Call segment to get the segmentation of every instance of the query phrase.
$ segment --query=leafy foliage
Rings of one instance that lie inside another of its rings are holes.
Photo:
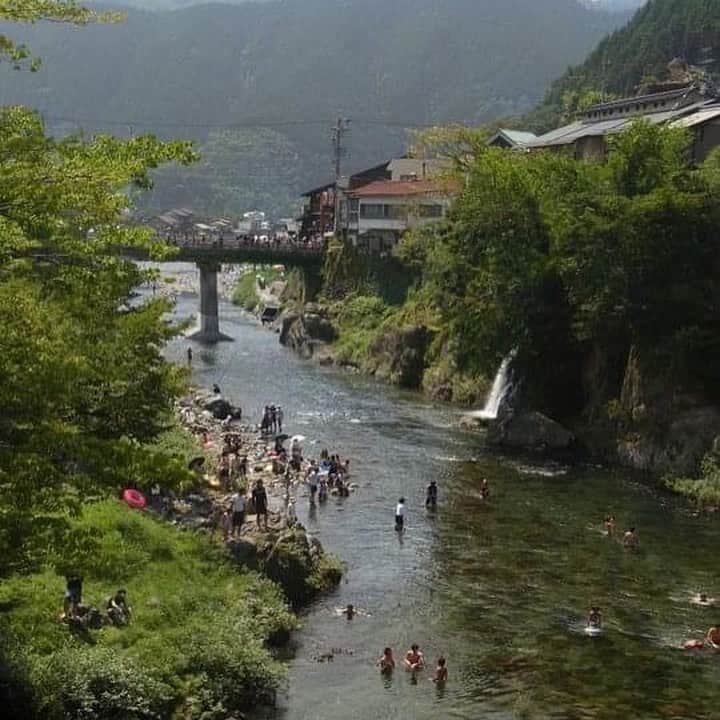
[[[0,632],[13,653],[13,664],[24,672],[34,696],[37,716],[51,719],[89,717],[102,719],[169,717],[176,709],[188,718],[223,718],[252,704],[272,698],[281,676],[280,667],[273,662],[263,643],[294,628],[295,621],[276,586],[251,573],[242,574],[227,564],[209,538],[162,524],[113,500],[89,506],[81,520],[71,520],[72,530],[92,539],[75,567],[84,574],[84,598],[97,607],[118,587],[127,588],[134,618],[126,627],[107,626],[86,638],[69,633],[67,626],[56,620],[65,580],[50,568],[26,576],[16,575],[4,583],[1,592]]]
[[[482,148],[469,162],[470,168],[446,226],[414,234],[399,251],[422,269],[425,292],[432,292],[459,369],[491,377],[500,359],[513,349],[543,392],[539,404],[555,398],[549,409],[565,414],[577,408],[571,399],[577,383],[578,359],[584,347],[594,343],[613,348],[635,344],[644,349],[678,381],[717,390],[718,332],[720,294],[713,269],[719,261],[713,228],[717,222],[717,192],[706,171],[695,171],[685,162],[688,137],[682,131],[639,123],[614,140],[607,165],[583,164],[559,154],[517,154]]]
[[[4,379],[0,393],[4,411],[0,423],[0,572],[36,561],[63,530],[65,512],[78,510],[84,496],[101,486],[114,488],[164,465],[143,451],[141,443],[161,432],[173,397],[183,385],[183,375],[163,361],[159,351],[175,330],[163,320],[168,305],[160,300],[136,307],[126,305],[131,292],[143,280],[142,272],[116,252],[115,247],[151,246],[151,231],[121,224],[128,202],[122,187],[149,185],[148,170],[168,160],[189,161],[194,155],[186,143],[162,143],[148,136],[125,142],[101,136],[84,143],[76,137],[58,141],[47,137],[38,115],[18,107],[0,110],[0,221],[4,231],[0,237],[0,302],[6,310],[0,318],[0,370]]]

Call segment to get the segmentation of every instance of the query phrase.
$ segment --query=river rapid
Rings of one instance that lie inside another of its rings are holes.
[[[184,364],[187,347],[193,345],[193,382],[208,387],[217,382],[226,396],[242,406],[246,417],[258,417],[265,403],[283,404],[288,432],[306,435],[305,456],[316,456],[326,447],[352,459],[352,479],[361,486],[349,499],[335,499],[312,511],[303,492],[297,502],[299,520],[330,550],[347,562],[347,574],[338,590],[305,610],[288,659],[288,687],[272,717],[281,720],[492,718],[503,719],[716,719],[720,717],[720,654],[679,650],[684,639],[702,636],[711,624],[720,622],[720,609],[696,607],[690,600],[700,589],[720,598],[718,518],[697,517],[684,501],[659,492],[627,472],[496,457],[484,447],[482,437],[458,430],[459,411],[365,378],[304,362],[279,345],[276,337],[232,305],[222,302],[220,327],[236,340],[207,349],[180,338],[168,348],[168,357]],[[413,641],[419,643],[431,664],[441,653],[447,656],[450,678],[444,690],[429,682],[430,669],[415,678],[398,668],[391,679],[381,677],[375,663],[385,645],[392,646],[398,660]],[[641,544],[638,552],[625,551],[618,540],[604,537],[599,528],[606,513],[615,514],[619,531],[636,524]],[[584,634],[585,618],[591,603],[602,607],[607,628],[599,638]],[[400,494],[409,500],[405,534],[399,537],[393,530],[394,506]],[[429,480],[439,481],[439,508],[432,516],[422,506]],[[183,294],[178,300],[177,315],[185,318],[197,312],[197,298]],[[349,622],[335,610],[351,602],[365,613]],[[485,502],[478,491],[482,478],[488,478],[492,496]],[[315,656],[337,648],[333,662],[318,663]]]

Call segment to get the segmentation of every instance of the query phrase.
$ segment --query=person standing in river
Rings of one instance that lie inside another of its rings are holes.
[[[187,361],[188,367],[192,367],[193,356],[193,352],[191,347],[187,347]]]
[[[257,526],[259,530],[261,527],[261,517],[264,521],[264,529],[268,530],[268,504],[267,493],[264,487],[262,480],[258,480],[252,492],[252,496],[255,508]]]
[[[623,540],[623,546],[628,549],[637,549],[639,546],[639,538],[635,527],[632,527],[624,533]]]
[[[278,433],[282,433],[283,429],[284,411],[280,405],[278,405],[276,411],[276,417],[277,421]]]
[[[405,499],[404,497],[400,497],[396,506],[395,517],[395,532],[404,532],[404,524],[406,512]]]
[[[432,480],[427,487],[426,498],[425,505],[427,509],[431,510],[435,510],[437,505],[438,490],[436,481]]]
[[[273,433],[277,435],[277,410],[275,405],[270,405],[270,425]]]

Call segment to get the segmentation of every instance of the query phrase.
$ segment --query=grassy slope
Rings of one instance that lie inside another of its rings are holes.
[[[208,537],[178,530],[126,507],[120,501],[105,501],[90,506],[76,525],[90,547],[81,557],[85,599],[102,610],[105,597],[119,587],[126,587],[136,617],[126,628],[105,627],[85,639],[71,634],[59,618],[65,581],[53,570],[9,578],[0,586],[0,631],[10,652],[9,661],[23,674],[39,704],[38,718],[129,718],[169,717],[173,711],[186,718],[218,718],[272,696],[282,673],[264,646],[268,639],[289,631],[295,623],[277,587],[253,573],[241,573],[226,562]]]

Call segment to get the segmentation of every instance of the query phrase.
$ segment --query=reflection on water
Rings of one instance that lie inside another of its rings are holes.
[[[717,569],[719,530],[713,519],[697,518],[674,498],[662,498],[626,473],[497,459],[485,454],[479,439],[454,429],[458,412],[364,379],[304,363],[278,345],[276,337],[254,325],[232,306],[222,305],[222,326],[236,341],[195,355],[194,380],[208,387],[215,382],[252,417],[269,401],[283,404],[289,433],[301,428],[311,454],[325,447],[351,457],[358,490],[350,499],[330,501],[309,517],[306,499],[298,500],[298,515],[313,534],[348,563],[348,573],[339,590],[308,609],[289,668],[289,687],[277,715],[284,720],[334,720],[338,718],[496,718],[557,719],[684,718],[709,720],[720,717],[720,656],[678,650],[685,638],[702,635],[717,617],[717,610],[689,602],[701,590],[720,595]],[[374,664],[387,644],[400,656],[416,640],[432,664],[441,653],[447,657],[451,679],[442,693],[429,680],[430,668],[416,682],[399,668],[393,678],[383,678]],[[591,603],[602,607],[606,631],[599,637],[587,637],[583,626]],[[407,531],[401,543],[393,529],[394,504],[401,493],[408,499]],[[437,479],[440,490],[438,511],[428,516],[422,505],[428,480]],[[623,550],[618,536],[631,524],[639,528],[641,547],[636,553]],[[605,513],[616,516],[618,537],[604,538],[599,528]],[[368,613],[349,622],[334,610],[351,602]],[[330,663],[319,663],[313,658],[333,648],[345,649]],[[177,341],[168,352],[183,363],[187,341]],[[194,313],[196,299],[180,299],[180,315]],[[482,499],[477,487],[487,477],[492,491],[490,501]]]

